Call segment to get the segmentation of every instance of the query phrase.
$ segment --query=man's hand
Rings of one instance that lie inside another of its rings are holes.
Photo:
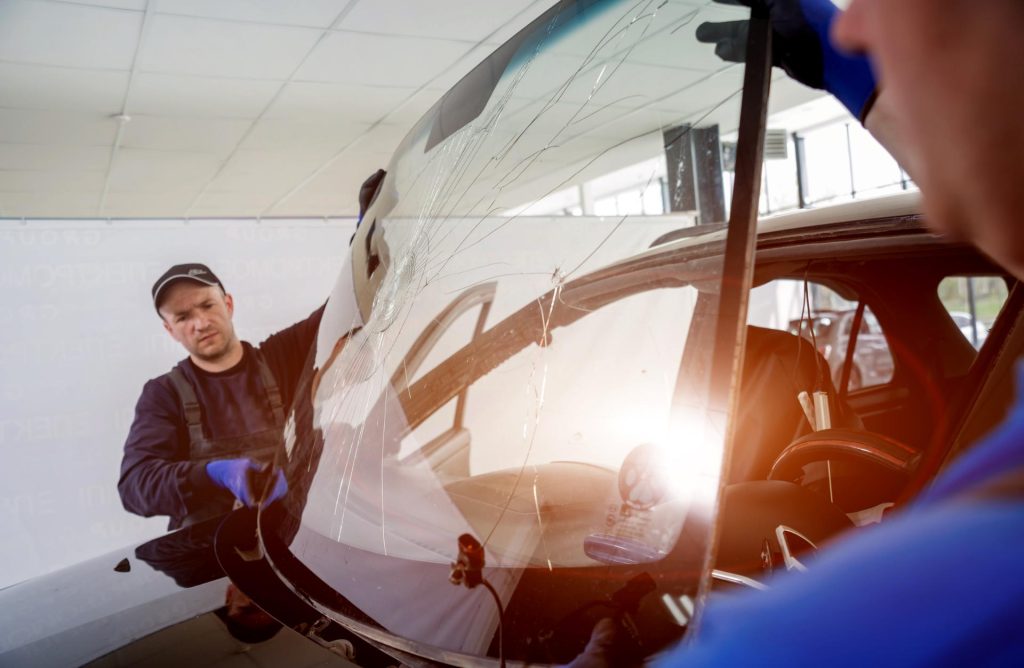
[[[869,63],[865,57],[841,53],[832,44],[829,33],[832,22],[840,11],[830,0],[714,0],[722,4],[763,8],[768,12],[773,30],[773,64],[783,69],[794,79],[812,88],[826,90],[834,96],[855,116],[863,122],[873,103],[876,94],[877,84]],[[744,62],[749,21],[732,21],[715,23],[708,22],[699,26],[696,34],[698,41],[715,44],[716,55],[730,62]]]
[[[231,492],[244,505],[251,508],[260,504],[259,496],[266,487],[266,475],[271,465],[257,462],[247,457],[242,458],[210,461],[206,465],[207,475],[216,485]],[[273,486],[263,503],[269,504],[283,496],[287,491],[287,485],[281,469],[274,469],[272,474],[274,478]],[[263,483],[259,482],[262,477]]]

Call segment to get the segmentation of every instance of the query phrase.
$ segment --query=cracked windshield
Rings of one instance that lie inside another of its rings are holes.
[[[504,655],[524,659],[537,651],[540,636],[592,603],[632,595],[652,646],[678,639],[693,612],[717,495],[726,417],[708,409],[710,360],[721,287],[725,227],[733,185],[743,66],[724,62],[694,36],[699,24],[746,19],[747,9],[711,3],[654,0],[562,2],[501,47],[443,97],[403,140],[352,242],[350,259],[333,290],[318,337],[313,367],[293,411],[287,442],[289,479],[301,481],[289,501],[284,543],[316,585],[304,588],[333,615],[450,652],[484,653],[495,641],[500,615],[487,591],[457,587],[452,565],[468,552],[460,537],[467,534],[504,609]],[[317,587],[339,593],[360,615],[319,595]],[[591,626],[577,623],[579,636],[584,644]],[[283,576],[298,579],[278,558]]]

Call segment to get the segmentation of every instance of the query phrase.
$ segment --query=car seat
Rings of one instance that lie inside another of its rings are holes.
[[[863,425],[848,404],[838,395],[832,382],[829,366],[820,353],[805,339],[784,331],[748,325],[739,399],[737,407],[735,436],[728,478],[728,483],[734,483],[766,479],[774,461],[791,442],[813,431],[797,398],[802,390],[811,395],[816,391],[825,391],[829,394],[832,428],[862,429]]]

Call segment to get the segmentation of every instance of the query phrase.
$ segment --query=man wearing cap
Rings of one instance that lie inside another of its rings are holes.
[[[145,383],[124,448],[118,488],[125,510],[144,516],[170,515],[169,530],[221,515],[238,503],[251,507],[276,500],[288,490],[282,471],[270,469],[276,455],[282,449],[285,418],[315,340],[324,309],[322,305],[306,319],[267,338],[256,347],[237,338],[232,322],[234,301],[215,274],[204,264],[182,264],[171,267],[152,286],[153,303],[165,330],[190,353],[169,372]],[[381,188],[387,172],[378,170],[363,182],[358,195],[359,224]]]
[[[238,340],[232,322],[234,302],[214,273],[203,264],[182,264],[169,268],[152,287],[153,302],[165,330],[190,353],[169,372],[147,382],[137,403],[135,417],[126,442],[118,487],[125,509],[142,516],[169,515],[171,530],[229,511],[236,502],[253,507],[268,488],[267,501],[282,495],[287,487],[280,470],[270,474],[270,465],[281,446],[285,415],[319,324],[323,306],[306,319],[273,335],[257,346]]]

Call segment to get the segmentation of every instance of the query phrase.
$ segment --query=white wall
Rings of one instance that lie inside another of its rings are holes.
[[[235,298],[235,326],[241,338],[255,342],[305,316],[325,300],[335,280],[354,227],[353,219],[334,220],[130,221],[32,221],[0,220],[0,289],[3,295],[0,333],[0,588],[162,533],[167,518],[141,519],[122,510],[116,488],[121,452],[139,392],[147,379],[165,372],[186,354],[163,330],[150,302],[150,289],[155,279],[171,264],[194,261],[208,263]]]

